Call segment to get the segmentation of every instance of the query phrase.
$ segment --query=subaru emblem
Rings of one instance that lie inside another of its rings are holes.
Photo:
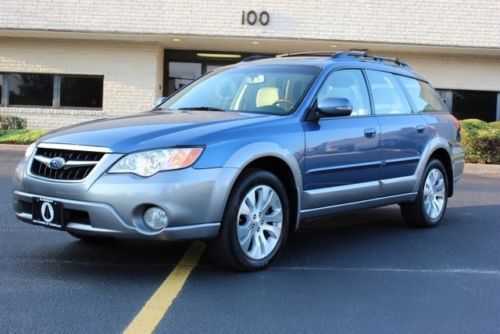
[[[66,162],[63,158],[59,157],[54,157],[56,158],[52,158],[49,163],[50,167],[50,168],[58,170],[59,169],[63,168],[66,163]]]

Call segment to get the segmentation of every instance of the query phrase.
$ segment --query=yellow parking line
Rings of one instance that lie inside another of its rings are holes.
[[[188,249],[178,264],[147,302],[125,330],[124,334],[148,333],[152,333],[168,310],[174,300],[178,295],[190,274],[193,268],[197,265],[198,261],[204,250],[204,243],[200,242],[193,242]]]

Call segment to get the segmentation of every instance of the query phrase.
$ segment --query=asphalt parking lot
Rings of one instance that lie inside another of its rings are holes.
[[[204,255],[156,329],[156,333],[274,333],[278,332],[303,333],[500,333],[500,178],[466,175],[458,185],[442,224],[434,229],[411,229],[404,225],[397,205],[315,222],[306,230],[291,236],[281,257],[266,271],[247,274],[227,272],[215,266]],[[11,207],[11,175],[23,151],[0,147],[0,333],[59,332],[86,333],[120,333],[126,328],[177,264],[190,243],[153,243],[119,242],[96,245],[84,244],[65,233],[17,222]]]

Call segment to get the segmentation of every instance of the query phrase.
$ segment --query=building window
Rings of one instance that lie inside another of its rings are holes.
[[[452,109],[453,92],[450,90],[446,90],[436,89],[437,92],[440,96],[443,102],[446,106],[449,111],[453,110]]]
[[[103,98],[103,77],[75,75],[62,75],[46,74],[24,73],[4,73],[0,75],[0,104],[5,107],[10,106],[30,106],[47,107],[94,108],[98,109],[102,108]]]
[[[452,109],[452,113],[459,119],[476,118],[488,122],[496,121],[497,99],[497,92],[461,90],[454,90],[453,92]]]
[[[9,100],[8,98],[9,105],[16,106],[52,106],[53,100],[53,76],[44,74],[8,74],[9,94]]]
[[[500,93],[496,92],[486,91],[458,90],[449,90],[439,89],[438,91],[446,105],[453,115],[459,119],[463,119],[474,118],[489,122],[497,120],[500,120]]]
[[[103,78],[95,77],[61,76],[60,83],[60,107],[71,107],[94,108],[102,108],[103,92]]]

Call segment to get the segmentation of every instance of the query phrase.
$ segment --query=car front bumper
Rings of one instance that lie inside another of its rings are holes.
[[[27,171],[26,161],[22,161],[17,168],[14,183],[13,205],[18,219],[33,224],[33,197],[41,198],[59,202],[63,205],[64,229],[86,235],[105,236],[128,239],[176,240],[185,239],[203,239],[215,237],[218,232],[229,190],[238,170],[237,168],[187,169],[159,173],[148,178],[143,178],[133,174],[109,174],[105,171],[122,156],[118,154],[108,154],[102,163],[82,182],[64,182],[46,179],[31,175]],[[166,210],[169,223],[167,227],[159,231],[155,231],[147,227],[142,220],[143,213],[149,206],[157,206]]]

